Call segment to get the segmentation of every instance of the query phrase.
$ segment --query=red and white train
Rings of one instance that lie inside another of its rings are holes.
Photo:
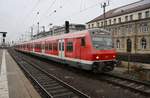
[[[67,64],[70,66],[71,66],[86,70],[90,70],[96,72],[106,72],[111,71],[113,70],[116,58],[116,53],[112,46],[112,38],[111,33],[105,30],[97,28],[93,29],[90,29],[77,32],[64,34],[55,36],[51,36],[34,40],[29,41],[18,44],[15,46],[16,50],[22,51],[23,52],[27,52],[32,54],[35,55],[59,62]]]

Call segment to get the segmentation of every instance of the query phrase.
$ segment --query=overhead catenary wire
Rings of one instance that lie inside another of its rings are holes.
[[[33,11],[35,10],[35,8],[37,8],[38,5],[38,6],[41,0],[37,0],[33,5],[33,7],[25,14],[24,18],[22,19],[21,22],[19,21],[16,22],[16,25],[18,23],[19,24],[19,26],[25,25],[25,22],[27,22],[27,19],[30,17],[30,15],[32,15]],[[18,26],[15,27],[17,30]],[[30,7],[30,6],[29,6]],[[19,22],[19,23],[18,22]],[[19,32],[19,31],[18,32]]]
[[[100,5],[98,4],[100,3],[95,3],[97,4],[94,4],[90,6],[78,11],[79,12],[72,13],[72,14],[62,18],[57,21],[61,21],[65,19],[66,19],[66,18],[71,16],[72,17],[76,17],[74,16],[78,15],[83,12],[88,10],[89,9],[93,8]]]
[[[38,21],[42,21],[43,19],[47,19],[43,17],[46,15],[48,15],[48,17],[52,16],[53,14],[57,12],[58,13],[60,9],[64,8],[64,5],[63,4],[59,6],[60,7],[56,9],[56,8],[51,12],[50,13],[47,11],[50,11],[56,3],[58,0],[53,0],[49,7],[48,7],[46,11],[43,11],[45,12],[41,14],[41,12],[38,13],[40,13],[39,17],[40,16]],[[76,12],[71,14],[72,15],[65,16],[65,17],[61,19],[62,21],[63,20],[67,17],[70,17],[71,16],[71,18],[75,17],[79,14],[83,12],[89,10],[87,9],[93,8],[99,5],[99,3],[97,3],[88,7],[85,7],[85,0],[82,0],[80,6],[80,10]],[[37,13],[35,16],[34,14],[33,22],[35,18],[36,19],[35,17],[37,17]],[[34,8],[32,11],[33,13]],[[60,19],[57,20],[60,21],[60,20]],[[41,0],[37,0],[39,1]],[[84,4],[84,8],[83,6]]]
[[[49,10],[53,7],[57,0],[53,0],[49,7],[47,9],[42,15],[41,17],[43,18],[38,19],[40,20],[39,21],[43,19],[44,16],[45,15],[47,14]],[[55,11],[54,11],[50,13],[50,16],[53,12],[57,12]],[[43,16],[43,17],[42,17],[42,16]]]
[[[82,6],[83,0],[81,0],[80,7],[80,12],[82,10]]]
[[[27,20],[29,16],[32,15],[33,11],[36,9],[39,4],[41,0],[37,0],[37,1],[33,6],[29,12],[25,15],[25,20],[24,18],[22,22],[23,24],[26,20],[26,18]]]
[[[61,9],[63,9],[67,2],[68,4],[68,2],[69,1],[65,0],[65,3],[64,0],[59,0],[60,2],[60,3],[59,7],[56,8],[50,12],[47,12],[51,10],[54,5],[55,5],[58,0],[54,0],[51,4],[51,6],[49,6],[49,8],[42,14],[40,19],[38,20],[40,21],[44,21],[42,20],[47,19],[46,16],[47,14],[47,17],[50,17],[56,13]]]

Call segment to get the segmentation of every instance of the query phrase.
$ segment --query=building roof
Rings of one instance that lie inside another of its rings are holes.
[[[134,12],[142,10],[149,8],[150,8],[150,0],[143,0],[136,2],[123,6],[122,6],[118,8],[113,9],[107,12],[106,12],[105,16],[107,18],[105,19],[110,18],[122,15]],[[102,20],[104,17],[104,15],[101,15],[92,20],[87,23],[95,22],[99,20]]]

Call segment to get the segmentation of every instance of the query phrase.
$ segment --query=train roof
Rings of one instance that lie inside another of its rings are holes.
[[[85,30],[72,33],[64,34],[53,36],[48,36],[46,37],[33,40],[21,43],[19,44],[25,44],[35,42],[33,43],[44,41],[42,40],[48,41],[57,40],[55,39],[69,38],[82,37],[84,37],[88,32],[92,33],[90,32],[101,31],[106,33],[110,33],[110,32],[104,29],[96,28],[92,28],[94,29],[87,29]]]
[[[84,37],[88,31],[89,30],[82,30],[84,31],[80,31],[72,33],[65,34],[53,36],[49,36],[42,38],[37,39],[28,41],[27,42],[19,43],[21,44],[25,44],[34,42],[34,43],[43,41],[44,40],[48,41],[53,40],[65,38],[69,38],[80,37]]]

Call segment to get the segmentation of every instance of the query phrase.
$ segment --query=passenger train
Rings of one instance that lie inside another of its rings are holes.
[[[33,40],[21,43],[16,45],[15,48],[16,50],[46,58],[54,61],[63,63],[68,65],[74,67],[95,72],[108,72],[113,70],[116,58],[116,53],[112,45],[112,37],[111,33],[103,29],[97,28],[93,28],[95,29],[90,29],[76,32],[72,33],[70,33],[54,36],[50,36],[43,38]]]

